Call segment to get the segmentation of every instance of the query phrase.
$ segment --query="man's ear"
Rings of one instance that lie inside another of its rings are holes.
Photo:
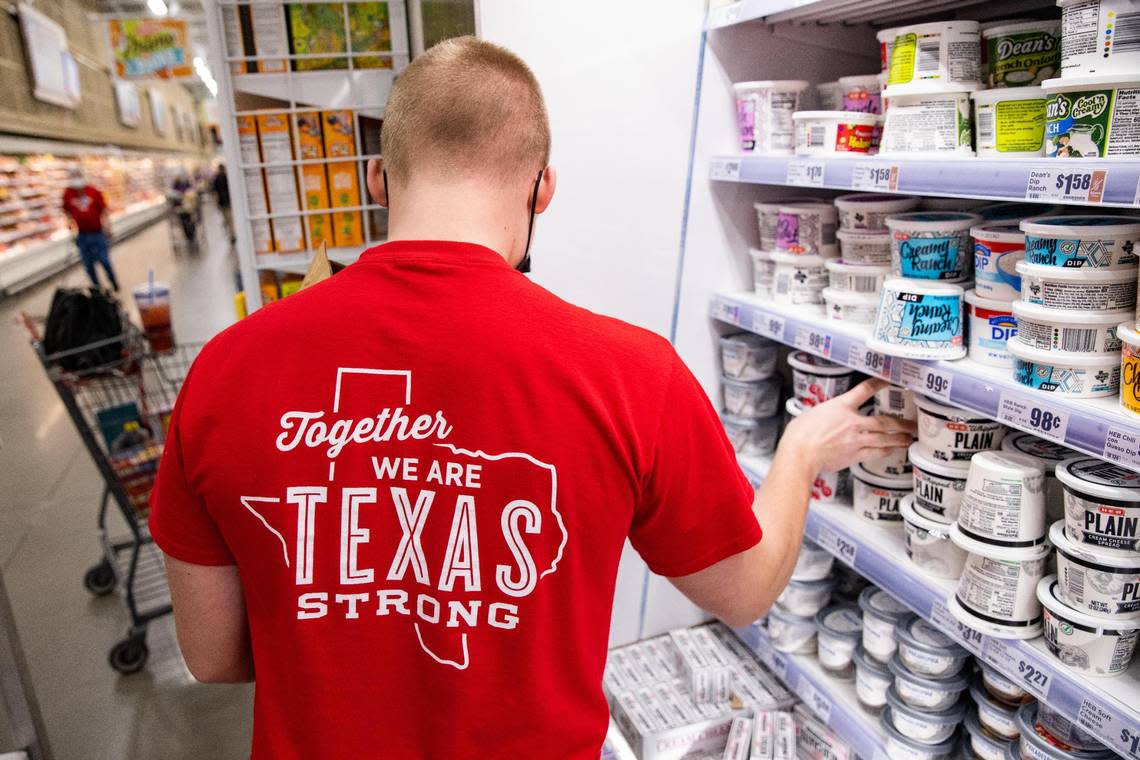
[[[388,199],[383,174],[383,159],[369,159],[367,163],[366,174],[366,182],[369,193],[375,203],[386,208],[388,207]]]
[[[556,186],[557,179],[555,170],[553,166],[547,166],[544,170],[542,179],[539,185],[539,189],[534,211],[537,215],[543,213],[550,204],[553,198]]]

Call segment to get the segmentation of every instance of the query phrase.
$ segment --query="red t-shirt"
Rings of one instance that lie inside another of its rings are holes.
[[[257,680],[253,748],[254,758],[597,758],[608,724],[601,686],[616,572],[627,536],[653,570],[668,577],[690,574],[757,544],[762,534],[751,509],[752,495],[712,405],[667,341],[642,329],[574,307],[534,284],[486,247],[452,242],[395,242],[365,251],[359,262],[325,282],[262,309],[207,344],[188,377],[173,416],[153,502],[150,531],[165,553],[193,564],[238,566],[245,594]]]
[[[76,223],[79,233],[87,233],[102,232],[101,216],[106,208],[106,204],[102,195],[98,190],[88,185],[81,189],[67,188],[64,192],[62,205],[64,210]]]

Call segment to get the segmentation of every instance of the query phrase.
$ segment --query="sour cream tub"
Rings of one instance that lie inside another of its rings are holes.
[[[1020,736],[1020,747],[1019,754],[1020,760],[1118,760],[1119,756],[1110,750],[1104,749],[1100,751],[1081,751],[1074,749],[1068,750],[1058,746],[1059,737],[1055,738],[1046,735],[1046,731],[1039,721],[1039,703],[1031,702],[1024,705],[1018,710],[1017,719]]]
[[[781,652],[795,654],[812,654],[816,652],[817,634],[814,617],[801,617],[790,614],[773,605],[767,617],[767,627],[773,649]]]
[[[968,354],[971,359],[985,365],[1003,367],[1012,367],[1013,359],[1007,348],[1007,344],[1010,338],[1018,334],[1019,324],[1015,319],[1009,302],[996,300],[980,296],[974,288],[965,292],[964,297],[967,309]]]
[[[974,241],[974,266],[975,288],[979,296],[1000,301],[1011,301],[1020,297],[1020,277],[1016,269],[1017,262],[1024,259],[1025,234],[1020,230],[1019,222],[988,222],[970,228],[970,235]]]
[[[817,636],[817,653],[820,664],[825,670],[846,680],[854,676],[853,655],[861,639],[862,623],[860,609],[854,604],[838,604],[825,609],[816,614]]]
[[[760,245],[761,249],[768,251],[775,250],[778,233],[778,227],[779,209],[783,206],[792,205],[825,203],[823,199],[807,196],[784,198],[777,201],[761,201],[753,204],[757,217]]]
[[[980,760],[1006,760],[1012,742],[1000,739],[983,730],[976,713],[967,711],[964,724],[969,742],[969,746],[974,756]]]
[[[745,153],[755,153],[779,155],[792,155],[794,147],[794,128],[793,115],[799,108],[801,94],[810,86],[807,81],[797,80],[743,82],[734,84],[741,149]]]
[[[1137,278],[1135,270],[1077,269],[1059,266],[1036,265],[1025,261],[1017,262],[1016,269],[1021,277],[1021,297],[1024,302],[1042,305],[1048,308],[1088,311],[1106,311],[1133,308],[1136,303]]]
[[[916,709],[902,700],[896,688],[892,686],[888,691],[887,696],[890,722],[898,732],[926,745],[937,745],[951,739],[957,726],[965,716],[965,706],[960,703],[942,711],[935,712]]]
[[[802,543],[795,567],[791,577],[792,581],[818,581],[827,578],[831,571],[834,561],[834,556],[810,540],[805,539]]]
[[[970,229],[982,220],[977,214],[958,212],[915,212],[889,216],[885,222],[891,233],[891,248],[892,270],[896,275],[909,278],[959,282],[969,280],[972,274],[973,250],[970,244]]]
[[[772,257],[772,252],[754,248],[749,248],[749,255],[753,264],[753,289],[761,298],[771,298],[775,279],[776,264]]]
[[[957,463],[964,467],[976,452],[999,449],[1007,430],[1001,423],[965,410],[943,404],[921,395],[915,394],[915,401],[918,411],[918,440],[923,452],[938,462]]]
[[[1039,305],[1020,302],[1013,304],[1013,313],[1017,319],[1019,340],[1039,350],[1094,354],[1115,354],[1121,351],[1121,340],[1117,333],[1118,324],[1132,316],[1132,311],[1127,309],[1104,312],[1091,312],[1072,310],[1049,309]]]
[[[858,603],[863,612],[863,633],[862,646],[867,655],[882,663],[887,663],[897,650],[898,644],[895,634],[895,628],[898,622],[911,614],[910,610],[891,596],[877,587],[869,586],[859,596]]]
[[[981,671],[981,682],[986,691],[995,699],[1010,705],[1017,705],[1022,703],[1034,701],[1034,697],[1016,682],[998,671],[984,664],[979,663]]]
[[[1140,414],[1140,335],[1135,328],[1136,323],[1130,320],[1117,326],[1117,335],[1122,341],[1121,385],[1120,398],[1120,403],[1123,409],[1134,414]]]
[[[1060,519],[1051,526],[1049,536],[1056,550],[1058,588],[1055,594],[1069,607],[1093,615],[1126,618],[1140,617],[1140,556],[1124,557],[1095,551],[1090,547],[1079,547],[1065,536],[1064,521]]]
[[[753,333],[741,332],[722,336],[719,340],[721,355],[721,363],[723,375],[736,380],[750,381],[768,379],[774,374],[779,351],[777,344]]]
[[[779,207],[777,222],[776,251],[801,255],[813,254],[831,257],[838,255],[835,235],[837,226],[838,217],[836,208],[831,203],[811,202],[813,203],[789,203]]]
[[[912,392],[905,388],[898,386],[887,386],[876,392],[874,399],[874,413],[878,415],[884,415],[910,421],[916,420],[917,413]]]
[[[883,282],[890,273],[890,267],[886,265],[878,265],[856,264],[841,260],[833,259],[826,262],[825,266],[829,274],[829,287],[837,291],[844,291],[861,294],[878,294]]]
[[[962,91],[907,95],[891,95],[888,90],[889,107],[886,111],[880,149],[880,155],[905,156],[933,156],[974,155],[970,95],[964,88]]]
[[[998,547],[1015,548],[1031,547],[1045,542],[1046,528],[1044,481],[1044,467],[1036,458],[1015,452],[987,451],[978,453],[971,459],[965,491],[957,520],[958,530],[972,539]]]
[[[977,136],[977,156],[982,157],[1031,157],[1044,155],[1044,143],[1046,100],[1045,91],[1039,87],[998,88],[973,92],[975,125]]]
[[[1140,238],[1140,217],[1103,216],[1062,216],[1028,219],[1021,222],[1021,228],[1025,233],[1025,261],[1031,264],[1076,269],[1126,270],[1135,273],[1139,259],[1135,247]]]
[[[770,380],[742,381],[722,376],[722,383],[725,411],[731,415],[756,419],[773,417],[777,412],[779,400],[779,389],[776,383]]]
[[[848,391],[852,386],[855,374],[854,370],[803,351],[799,351],[788,355],[788,363],[792,369],[794,397],[805,407],[813,407]]]
[[[967,554],[950,540],[950,526],[923,516],[915,510],[912,496],[908,496],[900,502],[900,511],[906,530],[905,545],[908,556],[919,568],[939,578],[956,579],[960,576]]]
[[[1089,557],[1107,555],[1130,559],[1140,558],[1140,475],[1100,459],[1088,457],[1077,457],[1064,461],[1056,467],[1056,474],[1064,489],[1065,515],[1065,534],[1076,551],[1089,552]]]
[[[1133,71],[1128,74],[1101,75],[1085,77],[1065,77],[1046,81],[1043,86],[1048,96],[1046,108],[1045,156],[1053,158],[1135,157],[1140,154],[1140,136],[1133,127],[1140,112],[1137,105],[1140,94],[1140,82]]]
[[[780,429],[780,418],[776,416],[760,419],[723,414],[721,419],[729,439],[737,453],[745,456],[762,457],[774,453]]]
[[[1008,346],[1014,358],[1014,380],[1026,387],[1071,398],[1091,398],[1117,395],[1120,385],[1120,359],[1115,355],[1081,354],[1057,351],[1041,351],[1015,338],[1009,341]]]
[[[1038,702],[1037,707],[1037,724],[1047,732],[1053,738],[1079,751],[1103,751],[1107,748],[1102,743],[1043,702]]]
[[[827,286],[827,275],[824,257],[815,255],[801,255],[776,251],[771,255],[775,266],[775,271],[772,288],[774,302],[786,304],[822,304],[822,289]]]
[[[901,27],[897,28],[892,47],[886,95],[892,99],[897,95],[911,93],[924,93],[949,89],[972,90],[981,87],[981,46],[980,25],[975,21],[944,21]]]
[[[1061,62],[1061,24],[1056,20],[1022,22],[996,25],[982,30],[982,36],[987,52],[988,86],[992,88],[1026,88],[1038,85],[1059,73]]]
[[[1102,74],[1129,75],[1140,69],[1140,51],[1131,46],[1124,48],[1109,43],[1115,41],[1114,27],[1118,16],[1132,14],[1140,9],[1140,4],[1135,0],[1061,0],[1057,3],[1062,7],[1062,25],[1060,73],[1063,78]]]
[[[913,443],[909,450],[909,457],[912,467],[914,482],[914,492],[913,509],[919,517],[946,526],[957,519],[965,489],[968,472],[968,459],[959,461],[936,459],[928,453],[929,449],[922,443],[920,429],[920,442]]]
[[[884,282],[878,312],[871,336],[867,342],[868,347],[889,355],[918,359],[957,359],[966,355],[963,332],[963,288],[957,285],[932,281],[897,278],[889,278]]]
[[[1004,703],[994,698],[983,688],[981,679],[976,679],[970,688],[970,695],[977,707],[976,715],[981,726],[991,734],[1005,741],[1016,740],[1020,734],[1016,719],[1018,706]]]
[[[851,485],[849,472],[847,469],[837,472],[818,473],[812,485],[812,500],[821,503],[825,503],[846,501],[850,496]],[[793,419],[803,412],[804,407],[797,398],[789,398],[784,406],[789,419]]]
[[[968,682],[960,674],[944,678],[933,678],[912,672],[902,663],[897,652],[888,665],[889,670],[894,677],[894,689],[901,700],[909,706],[922,711],[939,712],[951,708],[958,702],[961,695],[968,687]]]
[[[896,523],[902,520],[899,510],[899,501],[913,490],[913,479],[909,476],[886,477],[873,474],[866,469],[864,465],[858,463],[851,466],[854,512],[866,520],[879,523]]]
[[[859,113],[839,109],[838,111],[800,111],[794,114],[795,128],[795,151],[797,155],[806,156],[867,155],[872,149],[874,131],[881,123],[880,117],[872,113]]]
[[[885,232],[848,231],[838,230],[837,234],[843,262],[854,265],[879,266],[889,266],[891,262],[891,238],[889,233]]]
[[[879,303],[879,297],[877,293],[868,293],[839,290],[829,287],[823,289],[822,296],[826,313],[830,319],[847,322],[853,324],[870,325],[874,323],[877,314]]]
[[[1064,497],[1061,485],[1055,474],[1056,465],[1065,460],[1079,455],[1073,450],[1053,441],[1037,437],[1025,432],[1013,431],[1003,439],[1001,449],[1005,451],[1017,452],[1036,458],[1045,468],[1045,491],[1046,515],[1050,522],[1064,518]]]
[[[860,643],[852,656],[856,674],[855,679],[856,696],[863,707],[873,711],[881,710],[886,704],[887,699],[886,695],[888,690],[894,681],[894,677],[887,667],[875,659],[868,656]]]
[[[985,634],[1004,639],[1028,639],[1040,635],[1042,623],[1041,605],[1036,596],[1036,585],[1045,574],[1045,565],[1052,548],[1047,544],[1015,549],[998,547],[975,540],[963,534],[956,524],[951,528],[951,540],[967,552],[968,556],[957,588],[947,606],[957,620]]]
[[[895,632],[898,643],[898,659],[912,673],[932,678],[949,678],[958,674],[970,658],[970,654],[935,627],[915,614],[902,620],[897,623]]]
[[[1037,588],[1038,597],[1044,608],[1044,632],[1045,642],[1050,652],[1067,666],[1091,676],[1116,676],[1126,671],[1131,661],[1140,633],[1140,619],[1098,616],[1075,610],[1062,603],[1056,596],[1057,586],[1056,576],[1047,576],[1040,581]]]
[[[776,601],[782,610],[798,617],[813,617],[826,607],[830,601],[835,582],[833,577],[825,577],[819,580],[806,581],[796,580],[790,581]]]
[[[880,716],[880,724],[886,736],[885,749],[888,760],[950,760],[954,755],[958,747],[958,742],[952,737],[936,744],[921,741],[909,734],[898,729],[892,714],[892,710],[889,705]],[[925,727],[938,724],[923,721]],[[903,717],[902,722],[906,725],[908,720]]]
[[[918,207],[919,199],[886,194],[857,193],[837,197],[834,202],[839,214],[839,230],[844,231],[884,232],[887,230],[885,221],[888,216],[910,211]]]

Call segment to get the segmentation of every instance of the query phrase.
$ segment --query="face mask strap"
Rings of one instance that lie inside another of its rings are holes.
[[[391,205],[391,201],[389,189],[388,180],[386,169],[382,169],[382,176],[386,202],[385,207],[389,209]]]
[[[529,252],[533,231],[535,214],[538,196],[545,169],[539,171],[535,182],[530,205],[528,224],[528,234],[523,259],[516,267],[517,271],[528,274],[531,270],[531,258]]]

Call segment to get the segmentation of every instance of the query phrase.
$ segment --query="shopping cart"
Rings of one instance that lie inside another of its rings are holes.
[[[94,596],[105,596],[119,588],[132,620],[126,637],[114,645],[109,654],[110,667],[122,674],[136,673],[145,666],[149,653],[146,643],[147,623],[172,612],[162,556],[146,529],[150,497],[172,411],[180,387],[201,344],[179,345],[164,353],[152,352],[143,332],[123,317],[127,330],[119,336],[58,353],[46,354],[41,338],[43,321],[21,316],[31,336],[33,346],[105,484],[96,520],[103,557],[84,574],[84,585]],[[70,370],[66,367],[91,364],[75,359],[92,356],[97,349],[102,356],[118,353],[119,358],[88,369]],[[126,534],[110,530],[107,517],[113,503],[125,523]]]

